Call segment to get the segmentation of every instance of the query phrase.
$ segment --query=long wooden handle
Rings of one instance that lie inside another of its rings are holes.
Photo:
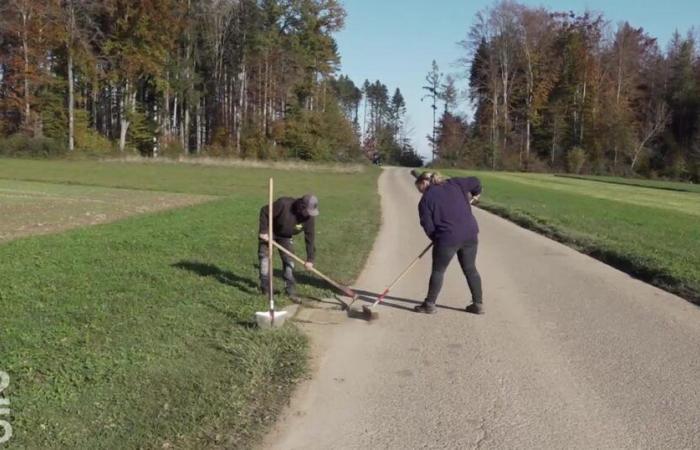
[[[308,269],[309,270],[332,285],[350,297],[355,297],[356,293],[351,289],[338,283],[314,268]],[[304,266],[307,262],[305,261],[276,242],[271,240],[269,241],[282,252],[291,257]]]
[[[387,289],[390,290],[404,277],[433,246],[432,241],[411,263],[389,286]]]
[[[272,176],[269,180],[269,198],[268,221],[268,284],[270,309],[270,313],[274,321],[274,305],[273,282],[273,248],[272,244],[274,235],[273,230],[273,194],[274,182]]]

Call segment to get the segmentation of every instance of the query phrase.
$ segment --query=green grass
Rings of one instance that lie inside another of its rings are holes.
[[[484,188],[480,203],[484,208],[572,246],[644,280],[682,296],[700,304],[700,199],[696,193],[671,191],[634,186],[603,183],[594,181],[545,175],[479,172],[473,174],[481,178]],[[465,173],[452,171],[453,176]]]
[[[603,176],[566,175],[556,175],[565,178],[570,178],[601,182],[606,183],[627,185],[674,191],[691,192],[700,193],[700,185],[696,184],[683,182],[665,181],[630,178]]]
[[[251,325],[253,312],[266,309],[266,300],[257,294],[257,213],[266,198],[267,176],[274,175],[278,193],[299,194],[311,190],[319,195],[322,214],[317,226],[318,267],[348,283],[359,273],[378,229],[377,170],[352,175],[240,169],[77,162],[13,161],[12,177],[58,182],[222,195],[219,199],[204,204],[133,217],[118,222],[70,231],[62,234],[24,238],[0,245],[0,368],[11,375],[11,386],[5,393],[12,401],[13,448],[162,448],[171,444],[178,448],[249,448],[257,442],[288,398],[294,383],[306,370],[307,339],[292,325],[273,331],[260,331]],[[302,295],[328,296],[331,292],[313,278],[300,277]],[[350,204],[362,204],[364,208],[349,208]],[[303,249],[303,238],[296,247]]]
[[[267,173],[274,173],[283,178],[279,180],[293,181],[286,183],[287,189],[301,189],[305,186],[314,186],[315,180],[333,180],[336,175],[348,180],[357,173],[335,173],[323,166],[316,171],[275,170],[269,171],[262,169],[189,164],[117,162],[46,160],[24,160],[0,158],[0,178],[21,180],[149,190],[196,194],[221,195],[236,193],[259,193],[261,186],[267,186],[265,177]],[[374,171],[368,168],[362,173]]]
[[[196,204],[216,198],[211,196],[153,191],[134,190],[91,186],[60,184],[30,181],[0,179],[0,242],[6,241],[29,235],[53,233],[81,226],[111,222],[131,215]]]

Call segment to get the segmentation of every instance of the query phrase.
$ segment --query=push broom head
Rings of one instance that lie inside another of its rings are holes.
[[[364,319],[370,321],[378,319],[379,315],[379,313],[370,306],[366,305],[362,305],[362,315]]]
[[[255,312],[255,318],[256,322],[259,328],[266,329],[280,327],[283,325],[287,317],[288,311],[267,311],[265,312]]]

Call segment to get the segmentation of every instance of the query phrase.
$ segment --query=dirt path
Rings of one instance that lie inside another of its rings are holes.
[[[380,310],[380,320],[370,323],[351,319],[321,322],[314,327],[318,352],[316,375],[299,389],[287,413],[264,445],[274,449],[428,448],[700,448],[700,309],[674,296],[644,284],[597,261],[482,211],[476,212],[481,229],[478,265],[484,281],[486,316],[472,316],[461,310],[468,303],[466,284],[455,260],[451,265],[439,302],[442,307],[437,315],[428,316],[411,313],[412,306],[422,300],[426,290],[430,258],[420,264]],[[417,223],[417,196],[407,170],[386,169],[380,180],[384,224],[357,288],[378,292],[428,243]]]

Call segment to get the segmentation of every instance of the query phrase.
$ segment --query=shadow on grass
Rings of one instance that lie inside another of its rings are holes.
[[[221,283],[234,287],[248,294],[254,294],[258,293],[258,284],[252,280],[221,269],[215,265],[193,261],[181,261],[172,265],[172,267],[192,272],[203,277],[210,277],[215,279]]]

